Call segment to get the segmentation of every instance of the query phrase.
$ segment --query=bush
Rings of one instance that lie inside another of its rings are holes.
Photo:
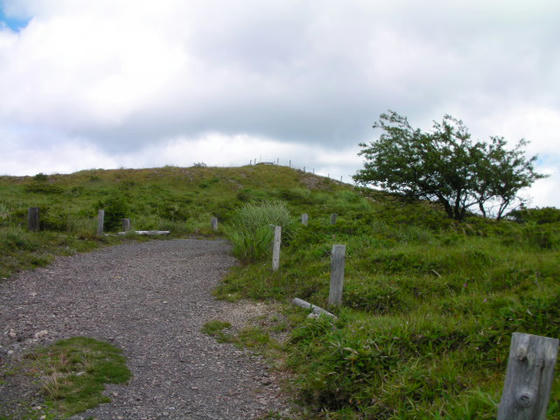
[[[63,188],[57,185],[50,184],[41,182],[33,182],[35,183],[25,185],[24,188],[25,192],[39,193],[50,194],[60,194],[64,192]]]
[[[518,210],[514,210],[508,214],[508,218],[517,222],[522,223],[533,222],[537,224],[555,223],[560,222],[560,209],[552,207],[547,207],[543,208],[526,209]]]
[[[43,173],[39,173],[34,176],[34,180],[37,181],[41,182],[49,180],[48,179],[48,175],[47,175]]]
[[[105,211],[104,224],[104,230],[109,231],[119,230],[122,226],[122,219],[128,217],[129,208],[123,197],[117,196],[113,196],[103,203],[100,203],[100,208],[104,207]]]
[[[278,225],[283,227],[283,235],[287,240],[290,236],[292,223],[289,212],[283,203],[275,202],[267,202],[259,204],[247,204],[238,210],[232,218],[230,225],[226,228],[226,232],[233,245],[233,254],[244,262],[257,261],[262,259],[270,254],[273,237],[273,226]]]

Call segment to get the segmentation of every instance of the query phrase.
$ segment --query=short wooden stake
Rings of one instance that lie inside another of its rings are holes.
[[[35,232],[40,230],[39,209],[38,207],[30,207],[28,210],[28,227],[30,231],[34,231]]]
[[[281,226],[275,226],[274,237],[273,247],[272,268],[273,271],[277,271],[279,268],[280,255],[281,237],[281,233],[282,229]]]
[[[301,223],[305,226],[309,225],[308,224],[308,215],[307,213],[303,213],[301,216]]]
[[[122,221],[122,227],[124,232],[126,232],[130,230],[131,226],[130,219],[128,218],[123,218]]]
[[[98,216],[97,235],[101,236],[102,234],[103,236],[104,228],[104,211],[105,210],[102,209],[98,210]]]
[[[338,306],[342,304],[342,297],[344,278],[345,255],[346,245],[339,244],[335,244],[332,249],[331,262],[331,269],[330,288],[328,302],[329,305]]]
[[[217,231],[218,229],[218,221],[217,217],[212,217],[211,220],[211,226],[213,231]]]
[[[498,410],[498,420],[545,420],[553,378],[554,368],[557,356],[559,340],[555,338],[551,338],[515,332],[512,337],[505,381],[501,400]]]
[[[331,213],[330,220],[330,224],[334,225],[335,224],[336,224],[337,215],[338,214],[334,213],[332,215]]]

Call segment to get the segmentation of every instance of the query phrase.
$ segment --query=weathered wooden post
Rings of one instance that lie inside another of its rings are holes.
[[[308,215],[307,213],[303,213],[301,216],[301,223],[305,226],[309,225],[308,224]]]
[[[331,269],[330,288],[328,302],[329,305],[338,306],[342,304],[342,297],[344,278],[345,252],[347,246],[340,244],[335,244],[332,249],[331,262]]]
[[[124,232],[126,232],[130,230],[131,226],[130,219],[128,218],[123,218],[122,221],[122,227]]]
[[[335,224],[336,224],[337,215],[338,214],[334,213],[332,215],[331,213],[330,220],[330,224],[334,225]]]
[[[279,267],[280,253],[281,239],[281,235],[282,227],[280,226],[275,226],[274,237],[273,248],[272,267],[273,271],[277,271]]]
[[[28,227],[30,231],[35,231],[33,232],[39,231],[40,227],[39,212],[39,208],[37,207],[30,207],[28,210]]]
[[[211,226],[213,231],[217,231],[218,229],[218,218],[216,217],[212,217],[211,220]]]
[[[498,410],[498,420],[545,420],[553,378],[554,368],[556,362],[559,340],[557,339],[515,332],[512,337],[508,362],[502,397]]]
[[[97,231],[97,235],[102,236],[104,231],[104,211],[103,209],[99,209],[98,212],[98,220]]]

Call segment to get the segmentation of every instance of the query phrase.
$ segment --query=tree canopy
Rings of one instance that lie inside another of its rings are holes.
[[[361,150],[359,154],[366,158],[364,167],[353,176],[354,180],[364,185],[372,185],[411,197],[436,201],[442,204],[448,216],[461,221],[471,207],[477,208],[484,216],[493,215],[498,219],[502,218],[506,210],[521,201],[517,195],[520,189],[531,185],[536,180],[545,176],[534,171],[535,155],[527,159],[524,149],[528,142],[522,139],[513,149],[506,149],[507,142],[501,137],[491,137],[489,142],[473,141],[469,132],[462,122],[448,115],[444,116],[441,123],[434,122],[431,133],[411,127],[406,117],[392,111],[382,114],[373,127],[383,130],[379,138],[369,143],[360,143]]]

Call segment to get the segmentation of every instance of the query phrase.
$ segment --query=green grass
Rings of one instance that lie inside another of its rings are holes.
[[[313,183],[314,196],[343,188],[337,182],[301,173],[287,168],[265,165],[236,168],[210,168],[202,167],[184,168],[170,167],[134,170],[87,170],[68,175],[46,175],[31,177],[0,177],[0,281],[18,271],[48,264],[54,256],[88,251],[104,245],[116,244],[132,239],[113,236],[98,238],[96,232],[98,208],[105,208],[105,230],[111,233],[120,229],[120,217],[131,218],[132,228],[136,230],[172,230],[171,238],[189,235],[212,237],[217,234],[211,230],[210,221],[212,216],[218,217],[222,227],[244,204],[277,201],[288,191],[306,191],[305,183]],[[41,232],[27,232],[27,212],[29,207],[40,207]],[[133,240],[148,240],[133,236]]]
[[[116,384],[125,383],[130,379],[131,375],[121,350],[107,343],[85,337],[76,337],[59,341],[46,347],[38,348],[27,354],[14,374],[31,375],[38,383],[44,399],[39,411],[33,410],[28,413],[28,418],[38,418],[43,415],[47,418],[66,418],[94,407],[102,403],[110,402],[110,399],[102,394],[106,384],[112,383]]]
[[[229,236],[242,263],[234,267],[215,292],[218,297],[232,301],[243,298],[288,302],[296,296],[327,308],[331,248],[338,243],[347,245],[345,282],[342,308],[328,308],[339,316],[335,322],[326,319],[308,320],[300,309],[286,305],[288,343],[278,346],[267,327],[250,328],[232,333],[225,324],[206,325],[206,332],[224,340],[262,350],[272,348],[294,375],[292,390],[305,407],[306,417],[336,419],[359,418],[392,419],[494,419],[503,383],[511,334],[516,331],[560,338],[560,224],[557,210],[522,212],[516,222],[487,220],[471,215],[461,224],[448,219],[438,204],[415,202],[381,192],[346,186],[331,180],[280,167],[263,165],[238,168],[161,168],[148,170],[86,171],[66,176],[56,175],[45,178],[0,178],[0,271],[4,277],[16,271],[48,263],[54,255],[88,250],[98,246],[130,240],[126,238],[95,238],[95,214],[101,204],[109,206],[111,197],[125,196],[127,214],[137,229],[171,229],[175,236],[194,235],[212,236],[210,217],[218,216],[221,232]],[[280,270],[272,273],[270,259],[271,230],[265,229],[256,213],[272,202],[281,204],[284,219],[289,211],[280,259]],[[35,234],[25,230],[25,217],[28,206],[40,206],[45,230]],[[560,381],[555,379],[547,418],[560,418]],[[310,214],[307,228],[298,222],[301,212]],[[329,224],[330,213],[338,213],[337,223]],[[245,221],[258,228],[246,229]],[[124,207],[112,202],[117,211]]]
[[[285,301],[298,297],[327,308],[331,248],[334,243],[347,244],[345,287],[342,308],[328,308],[340,317],[333,323],[329,319],[305,320],[293,326],[290,340],[285,347],[287,365],[296,375],[294,390],[311,415],[326,418],[416,419],[420,418],[471,419],[495,418],[503,384],[511,334],[517,331],[560,338],[560,256],[559,225],[555,223],[540,226],[483,220],[473,216],[461,224],[447,221],[437,208],[421,203],[408,203],[394,199],[371,201],[367,208],[352,196],[334,193],[330,201],[322,206],[323,211],[312,218],[308,227],[299,226],[282,250],[280,271],[272,273],[269,261],[235,267],[216,291],[217,296]],[[560,381],[555,379],[548,418],[559,418]],[[328,213],[337,211],[341,217],[333,227],[327,223]]]

